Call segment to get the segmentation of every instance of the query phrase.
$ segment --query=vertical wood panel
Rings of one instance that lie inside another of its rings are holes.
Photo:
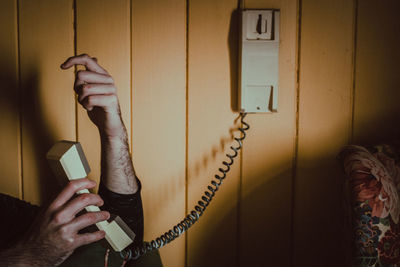
[[[17,17],[17,9],[16,0],[2,1],[0,12],[1,22],[0,27],[0,81],[2,95],[0,99],[0,123],[1,127],[0,136],[0,178],[0,192],[8,194],[20,198],[22,193],[20,189],[21,184],[20,167],[20,113],[18,82],[18,68]]]
[[[355,77],[356,79],[354,117],[354,141],[358,143],[373,143],[398,138],[400,133],[400,127],[397,126],[400,118],[400,107],[399,103],[400,95],[400,89],[399,69],[398,65],[400,61],[400,22],[397,11],[400,10],[400,2],[395,0],[380,1],[379,4],[372,0],[364,1],[358,1],[357,43],[356,58],[356,68]]]
[[[211,0],[191,0],[189,4],[189,25],[188,106],[188,209],[191,210],[200,198],[221,165],[222,160],[226,160],[225,153],[227,153],[232,142],[230,130],[234,128],[238,114],[232,111],[233,98],[236,99],[237,69],[237,22],[233,12],[237,7],[238,1],[234,0],[215,1]],[[237,212],[238,190],[240,174],[240,155],[231,169],[224,183],[200,220],[188,233],[187,256],[187,266],[235,266],[237,249]]]
[[[294,238],[294,266],[343,266],[343,247],[341,243],[343,231],[342,208],[342,174],[339,166],[335,159],[342,146],[348,143],[351,129],[352,75],[354,2],[346,0],[334,1],[303,0],[301,18],[299,122],[298,151],[298,157],[295,189]]]
[[[250,114],[247,119],[251,127],[248,138],[244,141],[242,180],[242,189],[240,209],[240,266],[263,266],[267,263],[272,266],[290,266],[291,235],[292,189],[292,172],[295,135],[296,105],[296,57],[297,35],[297,0],[280,1],[276,0],[245,0],[245,7],[254,9],[271,8],[280,9],[281,14],[280,29],[279,78],[279,98],[278,113],[270,114]]]
[[[61,139],[75,140],[75,132],[74,93],[72,89],[73,79],[72,72],[63,72],[59,67],[64,60],[73,53],[73,16],[71,0],[62,0],[58,1],[46,0],[31,1],[27,0],[20,0],[20,11],[20,55],[21,83],[23,98],[23,115],[22,135],[23,185],[25,199],[36,203],[41,203],[58,190],[58,186],[52,175],[45,159],[45,155],[54,142]]]
[[[186,80],[185,17],[185,0],[170,0],[166,1],[149,0],[145,1],[133,0],[132,5],[132,34],[133,128],[133,155],[136,171],[142,182],[143,187],[142,192],[144,206],[145,240],[153,239],[164,233],[182,219],[185,215],[185,123],[186,97],[185,88]],[[161,255],[164,266],[184,266],[185,252],[185,237],[182,236],[160,250]]]
[[[130,97],[131,93],[130,86],[130,0],[124,0],[110,1],[104,0],[77,0],[76,5],[76,20],[77,54],[81,54],[85,53],[98,59],[98,63],[106,69],[114,79],[117,89],[121,110],[123,120],[130,137],[131,122],[130,107]],[[97,128],[89,119],[86,111],[79,105],[77,110],[78,118],[77,124],[78,130],[78,139],[82,144],[92,170],[88,177],[98,182],[100,178],[100,140]]]

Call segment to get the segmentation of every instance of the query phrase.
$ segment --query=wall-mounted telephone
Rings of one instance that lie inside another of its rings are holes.
[[[239,101],[239,106],[242,112],[252,113],[267,112],[277,112],[278,108],[278,79],[279,57],[279,32],[280,10],[244,10],[242,13],[242,25],[240,33],[239,66],[239,72],[240,78],[239,86],[240,90]]]

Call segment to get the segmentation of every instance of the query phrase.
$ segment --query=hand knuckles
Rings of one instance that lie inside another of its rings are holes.
[[[93,202],[93,198],[92,194],[84,193],[86,194],[82,194],[79,196],[79,200],[85,203],[89,203]]]
[[[88,98],[83,98],[85,99],[81,100],[80,104],[86,109],[90,107],[90,102],[89,104]]]
[[[67,186],[68,187],[72,190],[75,191],[79,188],[80,188],[80,183],[77,181],[70,181]]]
[[[85,84],[81,86],[81,89],[79,95],[84,95],[88,94],[90,90],[92,87],[92,85],[90,84]]]
[[[97,213],[96,213],[90,212],[92,213],[87,213],[87,219],[90,223],[94,223],[96,222],[100,219],[101,219]]]
[[[58,231],[59,235],[65,239],[66,237],[67,239],[70,233],[69,232],[70,230],[68,229],[70,228],[65,225],[64,225],[62,226],[58,229]]]
[[[79,80],[83,80],[85,72],[86,71],[80,70],[78,72],[77,70],[76,76],[78,79]]]
[[[88,96],[86,99],[86,105],[88,106],[92,106],[94,103],[95,98],[92,96]]]
[[[63,240],[63,245],[65,249],[69,250],[73,248],[75,241],[75,240],[74,236],[70,233],[68,229],[64,230],[60,230],[62,229],[61,227],[58,231],[59,237],[60,235],[61,240]]]
[[[56,213],[53,217],[53,221],[56,225],[60,225],[65,223],[65,217],[63,213],[59,212],[60,213]]]

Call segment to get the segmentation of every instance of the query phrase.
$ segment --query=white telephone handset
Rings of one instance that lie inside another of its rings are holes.
[[[48,152],[46,156],[51,168],[56,176],[59,180],[60,184],[64,185],[67,181],[77,179],[86,178],[90,171],[90,168],[79,142],[61,141],[55,144]],[[97,228],[106,232],[105,238],[113,249],[118,252],[122,251],[133,242],[135,235],[131,229],[123,222],[121,218],[117,216],[111,222],[103,221],[96,223]],[[96,206],[88,206],[84,208],[88,212],[96,212],[101,210]],[[89,193],[88,189],[84,189],[77,192],[80,194]]]

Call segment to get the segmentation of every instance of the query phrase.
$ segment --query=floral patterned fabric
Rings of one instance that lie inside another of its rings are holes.
[[[349,185],[352,210],[353,244],[354,250],[353,257],[355,266],[400,267],[400,225],[399,221],[400,211],[399,191],[400,187],[400,163],[396,146],[380,145],[367,149],[360,146],[348,146],[343,149],[340,156]]]

